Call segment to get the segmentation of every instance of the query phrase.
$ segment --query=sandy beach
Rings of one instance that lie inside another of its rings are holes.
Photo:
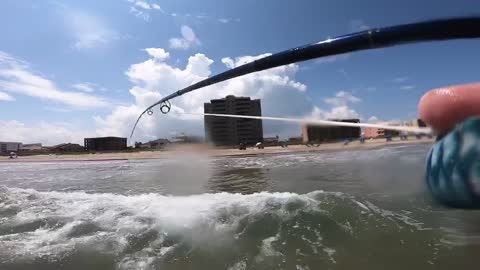
[[[377,148],[391,145],[414,144],[422,143],[423,144],[432,144],[435,139],[411,139],[404,141],[397,138],[387,143],[384,139],[378,139],[368,140],[363,144],[356,141],[346,145],[342,143],[326,143],[319,146],[292,145],[285,148],[279,146],[267,147],[263,149],[247,148],[246,150],[213,148],[206,145],[191,144],[178,146],[162,151],[123,152],[113,153],[77,154],[73,155],[69,154],[58,154],[42,155],[20,156],[16,159],[10,159],[6,156],[0,157],[0,162],[43,162],[76,161],[98,161],[121,160],[134,160],[157,159],[167,158],[181,154],[192,153],[200,154],[212,157],[240,157],[262,155],[275,155],[303,153],[327,151],[350,150]]]

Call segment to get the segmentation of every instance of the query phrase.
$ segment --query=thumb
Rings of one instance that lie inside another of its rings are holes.
[[[418,110],[419,108],[420,117],[425,123],[433,128],[438,134],[443,134],[454,128],[459,123],[473,116],[480,116],[480,83],[475,83],[471,84],[459,85],[445,87],[432,90],[428,92],[420,99]]]

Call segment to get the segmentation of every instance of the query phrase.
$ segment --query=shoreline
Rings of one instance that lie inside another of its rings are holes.
[[[67,154],[63,155],[40,155],[20,156],[16,159],[10,159],[7,157],[0,159],[0,163],[17,163],[40,162],[82,162],[105,161],[149,160],[171,158],[180,155],[191,154],[202,155],[213,158],[237,158],[261,156],[283,155],[328,152],[345,151],[352,150],[375,149],[392,146],[415,144],[433,144],[436,139],[412,139],[404,141],[395,138],[393,141],[387,142],[383,139],[378,139],[368,140],[363,144],[357,141],[351,143],[347,145],[340,143],[326,143],[322,144],[318,147],[313,146],[309,147],[305,145],[292,145],[285,148],[278,146],[266,147],[262,149],[247,148],[246,150],[213,148],[205,145],[184,145],[171,149],[163,151],[150,151],[123,153],[103,153],[72,155]]]

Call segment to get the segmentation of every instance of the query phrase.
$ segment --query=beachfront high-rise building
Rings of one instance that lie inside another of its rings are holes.
[[[361,134],[361,129],[358,127],[329,126],[308,125],[302,125],[302,132],[303,142],[306,143],[316,142],[316,143],[341,140],[348,139],[352,139],[359,138]],[[361,121],[358,119],[329,119],[329,120],[343,122],[358,123]]]
[[[224,117],[204,116],[205,136],[208,141],[219,146],[234,146],[243,143],[250,145],[263,141],[263,131],[262,120],[252,119],[230,118]],[[260,99],[253,100],[249,97],[237,97],[230,95],[224,98],[211,100],[210,103],[204,103],[204,113],[221,114],[249,115],[252,116],[261,116],[261,104]]]

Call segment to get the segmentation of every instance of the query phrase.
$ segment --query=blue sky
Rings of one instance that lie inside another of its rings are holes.
[[[443,17],[480,15],[480,2],[475,0],[441,1],[346,1],[342,0],[322,1],[247,0],[237,1],[138,0],[68,1],[4,0],[0,5],[0,86],[0,122],[4,127],[0,133],[0,139],[50,144],[68,141],[81,142],[83,136],[112,135],[127,136],[134,117],[144,106],[161,96],[176,90],[167,87],[181,87],[221,71],[265,53],[270,53],[371,27],[378,27]],[[315,61],[310,61],[218,86],[178,101],[176,112],[198,112],[203,102],[231,93],[239,95],[246,94],[261,98],[265,116],[316,116],[322,118],[337,116],[356,116],[365,121],[372,117],[383,120],[416,118],[417,102],[427,90],[441,86],[478,81],[479,40],[471,40],[411,45],[351,54]],[[141,124],[137,140],[171,136],[175,131],[203,135],[202,119],[177,115],[164,117],[157,114]],[[266,134],[299,135],[296,127],[265,123]]]

